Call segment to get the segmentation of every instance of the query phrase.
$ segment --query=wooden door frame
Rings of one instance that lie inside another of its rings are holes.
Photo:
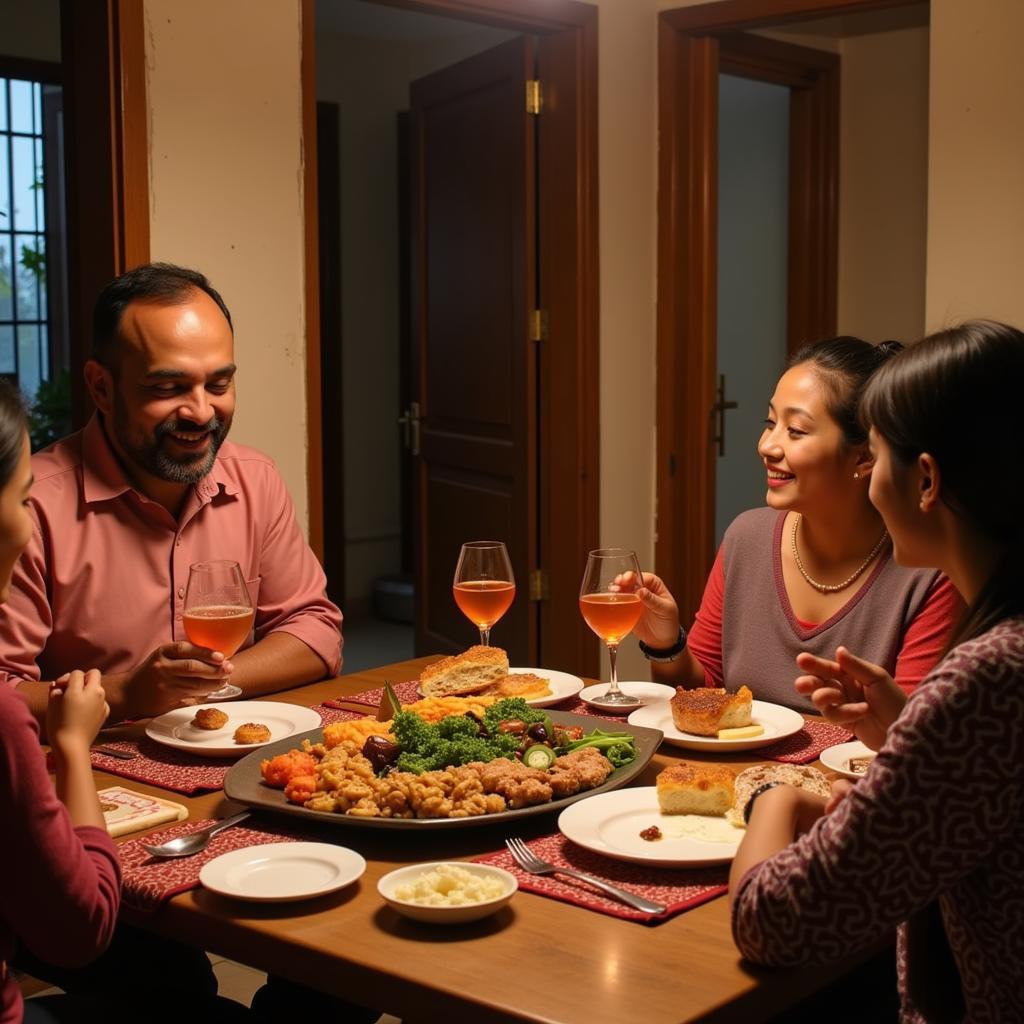
[[[148,120],[145,65],[145,20],[142,0],[105,0],[99,3],[61,3],[61,26],[65,121],[69,336],[73,423],[80,427],[92,410],[80,371],[91,350],[92,310],[99,292],[113,277],[150,259],[150,214]]]
[[[685,622],[691,620],[700,602],[715,546],[715,455],[710,411],[715,401],[717,349],[717,86],[723,43],[730,52],[733,70],[757,71],[789,85],[800,72],[787,65],[780,48],[735,37],[745,30],[788,24],[812,18],[907,5],[915,0],[721,0],[692,7],[667,10],[659,15],[658,89],[659,93],[656,478],[658,518],[655,558],[658,573],[670,581]],[[809,245],[790,249],[790,267],[798,272],[790,287],[789,343],[836,332],[835,268],[837,263],[838,151],[835,143],[814,150],[814,158],[824,169],[825,187],[818,187],[809,179],[795,182],[791,194],[790,235],[809,236]],[[792,110],[796,123],[791,134],[791,158],[798,138],[804,138],[804,156],[813,125],[838,114],[838,76],[822,62],[818,85]]]
[[[545,94],[540,122],[541,178],[540,288],[542,305],[548,314],[549,339],[539,343],[543,395],[538,412],[538,432],[543,440],[539,459],[540,519],[538,538],[551,598],[540,602],[540,638],[545,665],[597,675],[598,653],[587,631],[580,626],[576,600],[583,556],[598,544],[599,526],[598,336],[597,7],[574,0],[370,0],[388,6],[462,19],[538,35]],[[323,523],[319,341],[316,307],[317,290],[315,143],[315,0],[303,0],[302,68],[305,195],[307,406],[310,541],[318,555],[322,551]]]

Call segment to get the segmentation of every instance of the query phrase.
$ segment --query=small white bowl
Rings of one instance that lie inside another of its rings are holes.
[[[395,870],[382,877],[378,882],[378,892],[393,909],[407,917],[419,921],[441,924],[459,924],[477,920],[493,914],[508,903],[518,888],[517,878],[506,870],[488,865],[457,861],[447,862],[431,862],[416,864]],[[412,881],[434,869],[449,866],[459,867],[478,876],[493,878],[503,882],[503,894],[488,901],[457,906],[439,906],[425,905],[399,899],[394,895],[399,886]]]

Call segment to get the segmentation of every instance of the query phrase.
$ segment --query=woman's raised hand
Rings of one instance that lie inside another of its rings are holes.
[[[797,656],[797,664],[806,674],[796,679],[794,686],[798,693],[809,697],[817,710],[830,722],[850,728],[861,741],[874,750],[881,748],[889,728],[899,715],[906,701],[906,695],[882,667],[856,657],[843,647],[838,647],[834,662],[805,652]]]
[[[639,582],[631,571],[616,577],[615,584],[621,592],[634,593],[639,597],[644,610],[633,632],[637,638],[652,648],[662,649],[671,647],[678,641],[680,624],[678,608],[674,597],[659,577],[651,573],[642,573]]]

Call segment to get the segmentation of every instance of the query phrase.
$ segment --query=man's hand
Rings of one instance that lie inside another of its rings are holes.
[[[633,630],[634,635],[650,647],[657,649],[669,648],[676,644],[679,637],[680,622],[678,608],[674,597],[659,577],[651,573],[642,573],[639,582],[631,571],[616,577],[613,587],[620,592],[636,594],[643,606],[643,614]]]
[[[222,653],[181,641],[162,645],[122,679],[121,690],[124,717],[133,719],[156,716],[183,705],[201,702],[207,694],[220,687],[233,671],[233,666]]]
[[[906,701],[906,695],[882,667],[856,657],[843,647],[838,647],[835,662],[804,652],[797,656],[797,664],[806,674],[796,679],[794,685],[797,692],[810,697],[816,708],[827,721],[852,729],[858,738],[873,750],[878,750],[884,742],[888,729],[899,715]]]
[[[56,756],[68,760],[88,754],[88,749],[110,712],[98,670],[81,671],[75,670],[58,679],[51,687],[46,712],[46,736]]]

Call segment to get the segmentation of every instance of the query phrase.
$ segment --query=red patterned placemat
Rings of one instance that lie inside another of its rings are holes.
[[[365,713],[334,707],[324,704],[312,707],[320,714],[323,725],[332,724],[338,722],[362,718],[365,717]]]
[[[806,764],[816,760],[823,750],[831,746],[851,741],[854,737],[845,728],[822,721],[806,721],[802,729],[796,733],[776,743],[758,750],[758,754],[765,758],[785,763]]]
[[[107,742],[103,745],[136,755],[130,760],[117,759],[93,750],[91,760],[93,767],[118,776],[188,795],[221,789],[226,775],[234,759],[206,758],[160,744],[145,736],[134,739]],[[324,724],[362,717],[358,712],[314,706]]]
[[[143,914],[153,913],[165,901],[180,893],[199,886],[199,871],[207,863],[220,855],[234,850],[279,842],[296,841],[303,838],[290,829],[259,829],[242,824],[232,827],[213,837],[206,850],[193,856],[169,859],[154,858],[142,848],[142,844],[155,845],[192,832],[211,824],[211,820],[186,822],[122,844],[118,848],[122,865],[122,897],[125,907]]]
[[[551,863],[587,872],[637,894],[666,905],[665,913],[655,915],[636,910],[606,896],[586,883],[567,876],[553,875],[538,876],[527,873],[518,867],[506,850],[474,858],[478,862],[501,867],[515,874],[521,889],[629,920],[651,923],[659,923],[727,892],[728,866],[676,870],[614,860],[591,852],[570,842],[560,832],[530,841],[527,845],[541,858]]]
[[[344,702],[367,705],[375,708],[379,708],[384,692],[383,686],[353,695],[341,696],[335,699]],[[393,684],[393,688],[401,704],[405,705],[413,703],[421,699],[418,692],[419,680],[410,681]]]

